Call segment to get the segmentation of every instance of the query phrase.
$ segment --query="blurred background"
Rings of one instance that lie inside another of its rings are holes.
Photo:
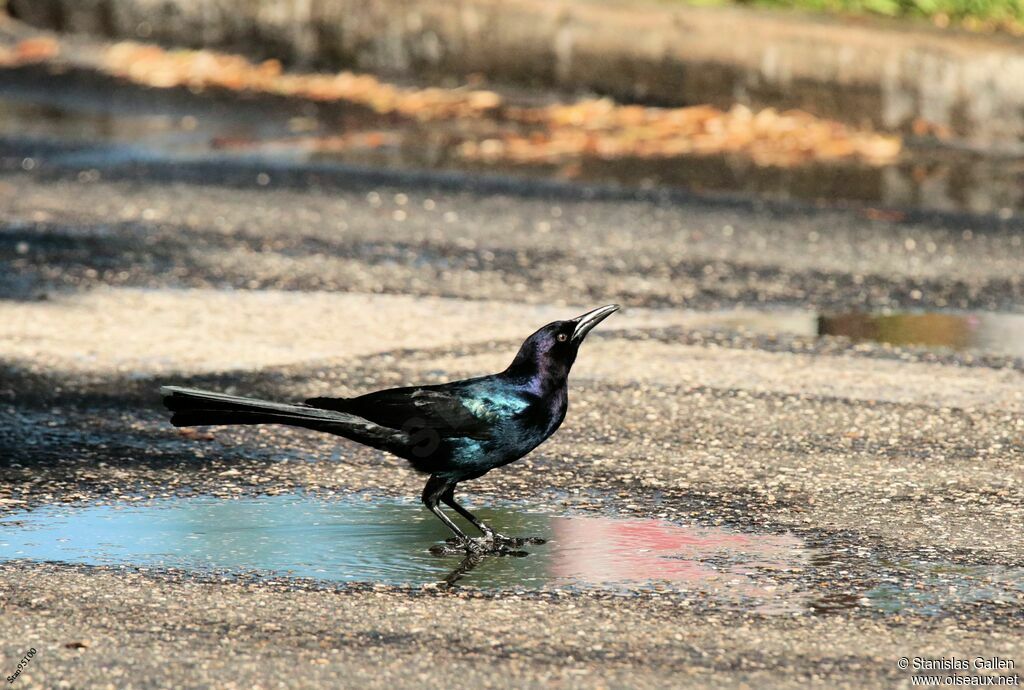
[[[1024,50],[1024,10],[1019,0],[699,0],[534,2],[357,0],[6,0],[0,125],[4,134],[110,143],[168,154],[260,155],[289,160],[347,162],[373,166],[462,170],[607,183],[952,211],[1012,214],[1024,204]]]

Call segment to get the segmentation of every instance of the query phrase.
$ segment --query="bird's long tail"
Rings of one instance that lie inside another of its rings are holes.
[[[176,426],[279,424],[302,427],[347,437],[371,446],[387,450],[408,443],[408,438],[403,432],[380,426],[361,417],[341,412],[285,403],[280,403],[196,389],[166,386],[160,389],[164,404],[172,412],[171,423]]]

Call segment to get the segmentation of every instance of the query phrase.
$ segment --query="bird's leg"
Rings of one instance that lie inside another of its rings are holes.
[[[454,483],[437,475],[432,475],[425,486],[422,496],[422,501],[455,535],[460,544],[468,551],[479,550],[475,542],[471,539],[449,518],[443,512],[438,505],[446,491],[451,491],[454,487]]]
[[[455,484],[452,484],[440,497],[443,502],[452,508],[479,529],[484,535],[484,540],[498,547],[518,547],[528,544],[543,544],[547,540],[537,537],[507,537],[495,531],[480,520],[467,509],[458,503],[454,497]]]
[[[491,528],[480,520],[467,509],[455,501],[454,494],[455,484],[451,484],[439,499],[452,508],[472,524],[484,534],[484,538],[488,541],[495,542],[508,541],[508,538],[496,532]]]

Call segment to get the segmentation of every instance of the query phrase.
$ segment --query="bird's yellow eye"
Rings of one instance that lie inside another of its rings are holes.
[[[564,333],[559,333],[556,337],[556,339],[560,342],[564,342],[568,340],[568,335]]]

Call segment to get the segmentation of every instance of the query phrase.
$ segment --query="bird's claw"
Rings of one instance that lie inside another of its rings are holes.
[[[479,538],[472,538],[462,539],[454,537],[450,538],[441,544],[436,544],[430,548],[430,552],[435,555],[442,556],[470,554],[471,555],[492,555],[527,556],[527,552],[520,550],[524,546],[545,544],[546,540],[539,537],[508,537],[494,532],[490,532]]]
[[[485,535],[484,539],[494,545],[505,548],[512,547],[520,547],[528,545],[538,545],[546,543],[546,540],[540,537],[508,537],[495,532],[492,532]]]

